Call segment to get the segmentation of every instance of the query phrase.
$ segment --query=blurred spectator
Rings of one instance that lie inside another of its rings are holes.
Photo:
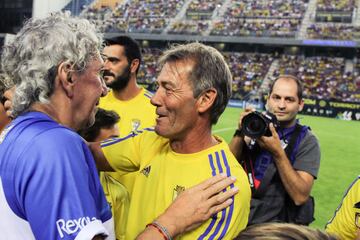
[[[230,6],[227,10],[225,16],[228,16],[232,18],[286,18],[294,18],[301,19],[306,11],[308,0],[296,0],[298,1],[290,0],[273,0],[267,1],[255,0],[248,0],[238,1],[232,0]]]
[[[317,0],[317,11],[336,12],[336,11],[343,12],[348,11],[352,12],[355,7],[355,1],[353,0]]]
[[[197,35],[204,35],[204,32],[208,29],[209,23],[206,21],[189,21],[180,20],[182,21],[177,21],[173,23],[169,31],[168,30],[168,34],[178,34]]]
[[[334,23],[315,23],[317,24],[312,24],[308,26],[307,31],[307,38],[316,39],[325,39],[346,40],[351,40],[360,39],[360,34],[359,36],[360,28],[360,27],[354,27],[354,26],[350,24]]]
[[[210,34],[212,35],[235,36],[263,37],[294,37],[298,31],[302,20],[294,19],[225,19],[214,22],[213,28]]]

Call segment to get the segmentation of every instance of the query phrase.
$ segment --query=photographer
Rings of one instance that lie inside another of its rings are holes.
[[[314,203],[310,194],[314,180],[317,176],[320,162],[320,148],[317,140],[308,127],[300,125],[296,117],[297,113],[302,110],[304,103],[302,96],[303,87],[299,79],[290,75],[282,75],[271,84],[266,106],[268,111],[267,115],[273,114],[276,118],[267,121],[268,134],[251,139],[243,134],[248,132],[243,129],[243,119],[250,113],[254,114],[254,109],[246,109],[240,116],[239,127],[229,145],[231,150],[248,174],[250,184],[253,190],[249,220],[249,225],[266,222],[287,222],[307,225],[313,221]],[[252,119],[250,125],[255,123]],[[252,126],[246,126],[247,130]]]

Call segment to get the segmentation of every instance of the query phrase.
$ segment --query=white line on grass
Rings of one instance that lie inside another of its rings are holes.
[[[225,132],[231,130],[235,129],[232,127],[228,127],[230,128],[225,128],[213,130],[212,132],[215,133]]]

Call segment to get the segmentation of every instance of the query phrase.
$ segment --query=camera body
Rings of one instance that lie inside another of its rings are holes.
[[[273,124],[276,129],[279,125],[279,123],[275,115],[269,112],[261,113],[257,111],[254,111],[245,116],[242,120],[242,130],[244,135],[254,139],[260,138],[262,136],[272,136],[269,126],[270,123],[274,123]]]

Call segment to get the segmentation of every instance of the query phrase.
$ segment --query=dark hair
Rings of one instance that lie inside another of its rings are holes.
[[[279,75],[271,84],[269,90],[269,96],[270,96],[273,90],[273,88],[276,82],[280,79],[290,79],[294,81],[297,85],[297,95],[299,99],[299,101],[301,101],[303,97],[303,85],[301,80],[295,76],[293,75]]]
[[[78,132],[85,140],[91,142],[95,140],[99,135],[100,134],[100,130],[105,128],[106,129],[113,127],[120,119],[120,117],[116,112],[99,108],[95,116],[95,122],[91,127],[84,129],[83,129]]]
[[[110,38],[106,38],[105,41],[106,46],[115,45],[119,45],[124,47],[126,57],[129,64],[135,59],[139,59],[139,65],[137,69],[136,68],[136,73],[138,73],[140,67],[141,61],[141,52],[140,47],[137,41],[128,36],[118,36],[116,37]]]

